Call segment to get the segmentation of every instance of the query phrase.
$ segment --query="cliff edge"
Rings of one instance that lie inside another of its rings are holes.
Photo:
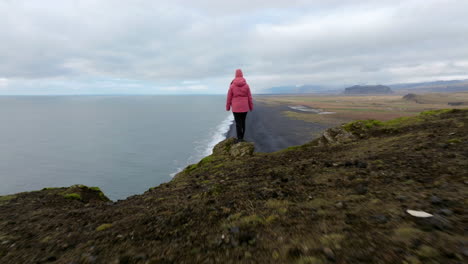
[[[466,198],[468,191],[468,109],[424,112],[417,116],[382,122],[373,120],[357,121],[328,130],[319,138],[307,144],[272,153],[253,153],[254,143],[236,143],[230,138],[216,145],[213,154],[181,171],[172,181],[150,189],[146,193],[111,203],[99,189],[78,185],[67,188],[57,188],[0,197],[0,263],[463,263],[468,257]]]

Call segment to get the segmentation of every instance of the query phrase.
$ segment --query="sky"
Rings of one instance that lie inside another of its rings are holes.
[[[0,0],[0,95],[93,94],[225,94],[237,68],[242,68],[253,93],[260,93],[273,86],[312,84],[327,87],[344,87],[357,84],[384,84],[457,79],[468,79],[468,1],[464,0],[355,0],[287,0],[242,0],[230,1],[208,0],[131,0]]]

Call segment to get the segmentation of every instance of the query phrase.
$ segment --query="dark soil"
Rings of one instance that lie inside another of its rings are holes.
[[[468,161],[468,109],[431,113],[386,124],[361,122],[346,127],[355,135],[345,143],[323,144],[319,139],[302,146],[273,153],[260,153],[236,158],[220,153],[205,158],[200,163],[188,167],[171,181],[122,201],[111,202],[98,190],[80,186],[45,190],[0,197],[0,263],[466,263],[468,251],[467,225]],[[406,209],[421,210],[434,215],[428,218],[417,218],[407,214]],[[226,141],[217,149],[230,148],[231,141]]]
[[[285,105],[278,105],[272,106],[258,101],[254,101],[254,111],[247,113],[246,124],[246,129],[245,140],[255,143],[255,150],[258,152],[274,152],[288,147],[305,144],[330,127],[325,125],[317,123],[313,123],[289,118],[281,113],[284,111],[296,111]],[[229,137],[237,137],[235,124],[232,124],[227,135]]]

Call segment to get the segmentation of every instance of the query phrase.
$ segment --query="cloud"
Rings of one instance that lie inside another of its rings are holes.
[[[8,87],[8,79],[4,78],[0,78],[0,88],[4,88]]]
[[[58,79],[75,83],[86,90],[109,91],[88,80],[105,79],[116,87],[124,86],[138,94],[143,91],[158,92],[176,91],[224,93],[236,67],[242,67],[254,91],[283,84],[306,83],[329,85],[340,85],[367,82],[383,83],[446,78],[453,76],[468,78],[468,50],[465,45],[468,41],[468,19],[465,13],[468,8],[468,1],[456,0],[357,1],[265,0],[241,0],[231,3],[211,0],[135,1],[100,0],[61,1],[55,0],[34,1],[22,0],[0,0],[0,75],[11,80],[9,87],[27,87],[30,82],[53,83]],[[121,84],[119,79],[134,80],[138,85]]]

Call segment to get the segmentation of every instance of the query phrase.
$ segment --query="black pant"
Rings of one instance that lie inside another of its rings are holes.
[[[239,113],[233,112],[236,124],[237,136],[238,139],[242,139],[244,138],[245,130],[245,122],[247,114],[247,112],[237,112]]]

